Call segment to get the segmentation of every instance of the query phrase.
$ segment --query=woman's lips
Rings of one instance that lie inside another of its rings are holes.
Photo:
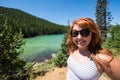
[[[85,40],[81,41],[78,40],[77,43],[79,45],[83,45],[81,46],[85,45]]]

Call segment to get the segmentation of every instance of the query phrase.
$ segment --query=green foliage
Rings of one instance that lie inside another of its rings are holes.
[[[50,59],[47,61],[39,63],[36,63],[33,65],[37,64],[37,65],[32,67],[30,71],[30,75],[29,73],[30,76],[30,79],[33,80],[35,77],[40,76],[46,75],[44,74],[50,70],[55,67],[54,62],[52,57],[51,59]]]
[[[8,24],[10,24],[14,30],[12,31],[19,31],[19,29],[21,29],[23,34],[24,34],[23,37],[31,37],[40,35],[53,34],[61,34],[66,32],[66,30],[68,27],[61,25],[56,24],[43,19],[37,17],[29,14],[20,10],[16,9],[1,7],[0,8],[0,14],[4,14],[8,16]]]
[[[66,41],[68,36],[67,33],[65,33],[64,36],[63,40],[61,44],[61,48],[59,52],[57,53],[55,58],[54,61],[56,66],[59,67],[63,67],[67,66],[67,59],[68,57],[67,52],[68,54],[67,50]],[[69,30],[65,31],[67,32]]]
[[[20,32],[16,32],[12,31],[12,27],[9,25],[7,25],[8,20],[6,16],[5,15],[1,15],[0,13],[0,79],[7,80],[14,80],[24,68],[23,68],[25,64],[25,62],[19,58],[19,55],[24,51],[21,48],[21,46],[25,43],[22,40],[22,33]]]
[[[54,57],[54,62],[56,66],[61,68],[62,67],[68,66],[67,65],[67,56],[61,52],[58,52],[56,55],[55,59]]]
[[[114,25],[116,26],[112,26],[109,30],[109,34],[110,32],[111,36],[108,36],[106,39],[106,40],[103,45],[104,47],[112,49],[114,51],[114,55],[116,55],[120,54],[120,53],[117,52],[120,52],[120,25]]]
[[[112,26],[111,23],[114,18],[113,17],[111,14],[111,12],[107,12],[106,14],[107,24],[107,28],[108,28]]]
[[[53,58],[45,62],[39,63],[38,66],[33,68],[34,73],[39,73],[42,72],[40,73],[44,72],[44,71],[54,67],[55,66],[54,63]]]
[[[64,36],[63,40],[61,44],[61,50],[63,54],[67,54],[67,47],[66,42],[68,35],[67,37],[67,33],[65,33]]]

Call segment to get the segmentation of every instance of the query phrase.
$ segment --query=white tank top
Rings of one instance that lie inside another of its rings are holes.
[[[99,72],[96,65],[92,59],[87,63],[81,64],[83,63],[80,63],[77,61],[70,55],[68,58],[67,63],[68,67],[67,80],[99,80],[99,77],[101,76],[101,72],[100,74]]]

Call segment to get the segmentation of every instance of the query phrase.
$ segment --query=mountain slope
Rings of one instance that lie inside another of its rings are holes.
[[[24,35],[24,37],[31,37],[39,35],[52,34],[61,34],[66,32],[68,28],[69,27],[66,27],[63,25],[56,24],[41,18],[39,18],[30,14],[25,12],[18,9],[9,8],[0,6],[0,14],[5,15],[7,16],[8,22],[7,21],[8,25],[12,26],[13,30],[13,31],[17,31],[18,32],[19,30],[23,30],[22,31]]]

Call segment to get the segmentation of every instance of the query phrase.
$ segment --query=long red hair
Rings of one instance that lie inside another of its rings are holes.
[[[68,51],[70,52],[74,52],[78,47],[74,44],[72,40],[72,36],[70,35],[72,30],[75,25],[77,25],[82,28],[86,27],[87,28],[92,32],[92,37],[90,43],[88,47],[89,47],[89,51],[94,54],[96,54],[97,51],[103,48],[101,47],[102,43],[102,40],[100,36],[100,32],[99,28],[92,19],[88,18],[80,18],[75,20],[74,21],[69,29],[68,36],[66,43],[67,47],[68,47]]]
[[[101,44],[102,46],[102,40],[100,34],[100,30],[99,28],[93,20],[89,18],[81,18],[77,19],[73,22],[71,27],[69,28],[68,37],[66,43],[68,50],[69,54],[71,52],[73,52],[77,49],[79,48],[74,44],[72,40],[71,31],[72,31],[74,26],[77,25],[82,28],[84,28],[84,27],[89,29],[92,33],[91,40],[89,44],[88,48],[92,55],[92,58],[95,62],[97,66],[99,71],[101,72],[106,71],[109,73],[112,73],[110,65],[110,63],[113,59],[114,57],[112,56],[112,52],[110,50],[106,49],[102,49]],[[99,55],[100,54],[102,54],[110,58],[108,59],[110,60],[105,60],[100,58]]]

